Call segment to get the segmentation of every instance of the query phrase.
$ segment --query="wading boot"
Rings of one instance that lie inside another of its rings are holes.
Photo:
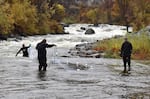
[[[43,66],[39,66],[39,71],[41,71],[42,67]]]

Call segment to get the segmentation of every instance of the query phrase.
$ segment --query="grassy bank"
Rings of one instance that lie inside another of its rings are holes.
[[[129,41],[132,43],[133,47],[132,55],[132,59],[141,60],[149,60],[150,58],[150,37],[146,35],[129,35],[127,36]],[[124,41],[124,38],[123,37],[119,38],[116,38],[108,39],[97,42],[97,45],[93,48],[98,51],[103,51],[105,53],[104,57],[115,58],[120,58],[119,53],[120,55],[120,50],[121,46]]]

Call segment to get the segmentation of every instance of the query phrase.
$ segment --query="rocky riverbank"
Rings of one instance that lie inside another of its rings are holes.
[[[97,51],[92,48],[96,45],[96,42],[93,43],[86,43],[78,44],[73,48],[69,50],[69,53],[73,56],[87,57],[99,58],[103,57],[103,54],[105,53]]]

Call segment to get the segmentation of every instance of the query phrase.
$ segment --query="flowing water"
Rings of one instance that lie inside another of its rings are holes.
[[[69,49],[73,47],[77,44],[85,42],[93,42],[97,40],[102,39],[116,35],[125,35],[124,31],[120,29],[124,27],[105,25],[107,26],[93,27],[97,34],[91,35],[84,35],[83,32],[85,31],[74,31],[80,29],[78,25],[74,25],[65,29],[71,34],[67,35],[56,35],[34,36],[28,37],[21,40],[15,40],[11,39],[7,41],[1,41],[0,44],[0,99],[150,99],[150,67],[146,65],[140,64],[132,61],[132,70],[130,76],[121,76],[120,72],[123,71],[122,60],[118,59],[91,58],[83,58],[76,56],[70,56],[68,53]],[[48,48],[47,51],[47,59],[48,67],[46,72],[38,72],[38,62],[36,58],[37,54],[35,47],[37,43],[44,38],[46,38],[48,43],[55,43],[58,47]],[[27,45],[31,43],[31,47],[29,50],[30,56],[29,58],[23,57],[20,53],[16,58],[15,55],[16,53],[22,45],[23,43]],[[60,57],[65,55],[70,57]]]

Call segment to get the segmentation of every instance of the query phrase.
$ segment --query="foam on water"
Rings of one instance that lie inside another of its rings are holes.
[[[36,44],[42,40],[43,38],[47,39],[47,42],[51,44],[53,43],[57,45],[57,47],[59,47],[68,48],[68,49],[73,47],[77,44],[92,42],[94,42],[98,40],[101,40],[105,38],[109,38],[115,36],[115,35],[119,35],[124,36],[126,33],[125,27],[123,26],[113,25],[103,24],[99,24],[99,26],[97,27],[95,27],[90,24],[72,24],[68,27],[65,27],[65,32],[69,32],[69,34],[67,35],[50,35],[36,36],[22,37],[22,40],[16,40],[16,38],[12,39],[14,38],[9,39],[9,41],[1,41],[0,44],[0,55],[3,56],[15,56],[16,52],[22,47],[22,44],[25,44],[27,47],[30,43],[31,44],[30,53],[30,57],[31,59],[35,59],[37,55],[37,53],[35,49]],[[95,34],[90,35],[86,35],[83,33],[89,28],[90,28],[94,29],[95,33]],[[84,27],[86,30],[82,30],[81,27]]]
[[[99,24],[99,26],[97,27],[95,27],[90,24],[71,24],[69,27],[65,27],[65,32],[69,32],[69,34],[67,35],[51,35],[35,36],[31,36],[23,38],[21,39],[23,40],[17,40],[14,38],[8,40],[10,41],[1,41],[0,46],[0,55],[3,56],[15,56],[16,52],[21,48],[22,44],[25,44],[27,47],[30,43],[31,45],[30,54],[31,52],[30,58],[33,59],[34,59],[37,54],[36,53],[35,47],[37,43],[41,41],[43,38],[47,39],[47,42],[51,44],[52,43],[56,44],[58,46],[56,47],[70,48],[74,47],[77,43],[78,44],[86,42],[94,42],[98,40],[105,39],[103,38],[108,38],[112,37],[116,35],[120,35],[124,36],[126,33],[125,27],[123,26],[111,25],[103,24]],[[94,29],[95,33],[95,34],[90,35],[86,35],[83,33],[89,28],[90,28]],[[81,27],[87,28],[86,29],[86,30],[82,30]],[[6,51],[7,53],[4,52]],[[8,53],[9,52],[11,53]]]

